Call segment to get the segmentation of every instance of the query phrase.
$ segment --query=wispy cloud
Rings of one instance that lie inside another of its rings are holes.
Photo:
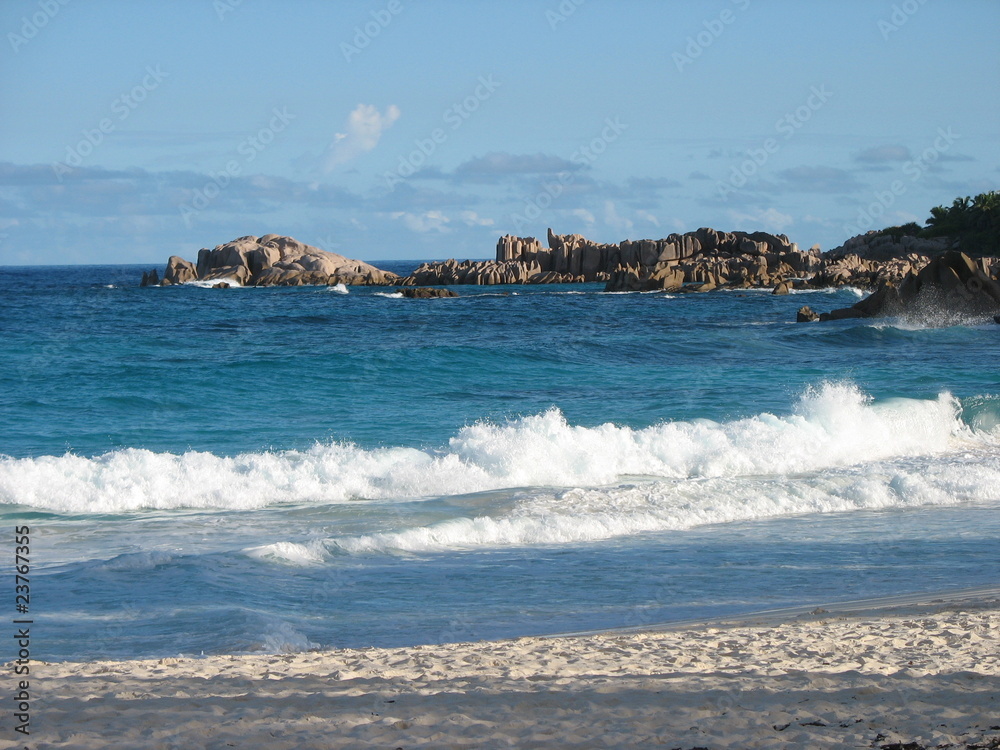
[[[937,157],[941,161],[964,162],[973,162],[978,160],[970,155],[952,153],[942,153]]]
[[[491,152],[482,157],[476,157],[459,165],[455,170],[456,176],[487,175],[555,174],[561,172],[570,172],[580,170],[583,166],[560,157],[541,153],[521,155],[502,152]]]
[[[790,189],[803,192],[828,193],[848,193],[853,192],[864,187],[851,172],[839,168],[820,166],[801,166],[780,171],[777,175],[784,183],[783,189]]]
[[[636,217],[645,221],[658,228],[661,226],[659,218],[650,212],[642,210],[638,210],[636,213]]]
[[[21,216],[79,216],[94,219],[102,218],[113,219],[128,214],[177,216],[179,204],[190,202],[195,194],[209,185],[214,187],[216,196],[211,203],[211,210],[245,215],[292,203],[302,206],[358,206],[362,200],[360,196],[335,186],[295,181],[281,177],[258,175],[232,177],[222,186],[209,174],[185,170],[154,172],[141,169],[117,170],[83,166],[74,169],[59,182],[50,165],[22,165],[0,162],[0,212],[6,200],[15,205]]]
[[[622,232],[631,232],[634,228],[634,222],[630,219],[620,214],[615,203],[609,200],[604,202],[603,211],[603,217],[605,225],[612,229]]]
[[[758,227],[766,231],[777,232],[782,232],[793,224],[793,217],[783,213],[774,208],[768,208],[749,212],[729,211],[729,216],[736,226],[743,226]]]
[[[642,191],[656,191],[661,189],[681,187],[681,183],[671,178],[631,177],[626,182],[626,187],[631,190]]]
[[[479,216],[475,211],[469,210],[458,211],[454,216],[450,216],[439,210],[433,210],[420,213],[398,211],[390,214],[391,218],[401,222],[408,229],[416,233],[423,234],[435,232],[444,234],[452,231],[455,226],[463,225],[469,227],[492,227],[496,224],[493,219]]]
[[[344,132],[336,133],[323,158],[323,170],[329,172],[365,153],[372,151],[378,144],[383,134],[401,115],[400,109],[395,105],[390,105],[383,114],[373,104],[359,104],[349,115]]]
[[[855,156],[855,160],[862,163],[871,164],[879,164],[889,162],[902,162],[910,160],[912,156],[909,148],[902,145],[883,145],[873,147],[866,149]]]
[[[471,158],[461,163],[449,172],[435,166],[429,166],[422,169],[414,175],[414,179],[427,180],[448,180],[454,183],[494,185],[526,180],[551,179],[556,175],[568,173],[578,174],[589,167],[558,156],[543,153],[529,154],[514,154],[506,152],[491,152],[484,155]]]

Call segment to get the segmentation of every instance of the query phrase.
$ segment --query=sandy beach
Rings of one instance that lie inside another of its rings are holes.
[[[246,655],[117,662],[35,664],[31,743],[6,742],[2,747],[61,748],[404,748],[767,748],[1000,747],[1000,591],[978,591],[931,599],[768,614],[732,621],[651,630],[386,649],[347,650],[279,655]]]

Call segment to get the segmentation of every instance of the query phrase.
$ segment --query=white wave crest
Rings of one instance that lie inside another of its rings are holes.
[[[321,564],[325,558],[324,550],[313,545],[283,541],[267,545],[248,548],[242,551],[248,556],[256,559],[273,561],[294,566],[306,567]]]
[[[278,503],[335,503],[354,499],[385,500],[451,495],[520,487],[592,487],[611,484],[631,475],[680,479],[790,474],[896,457],[938,453],[986,439],[963,424],[958,401],[946,393],[934,400],[899,399],[876,404],[852,385],[826,384],[803,395],[791,416],[763,414],[727,422],[704,420],[661,423],[641,430],[607,423],[595,427],[571,426],[557,409],[502,424],[478,423],[461,429],[442,451],[430,451],[399,447],[367,450],[345,443],[318,444],[304,451],[246,453],[231,457],[193,451],[182,454],[156,453],[141,449],[125,449],[90,458],[71,454],[30,458],[0,457],[0,502],[74,513],[120,512],[142,509],[196,508],[251,509]]]
[[[351,554],[382,553],[398,550],[414,553],[485,547],[502,547],[590,542],[651,532],[684,530],[706,525],[797,515],[968,503],[995,503],[1000,501],[1000,456],[995,451],[968,459],[900,459],[859,467],[826,470],[810,476],[741,478],[731,477],[701,480],[665,480],[608,488],[574,489],[558,493],[536,493],[521,500],[511,512],[494,517],[456,518],[428,526],[328,540],[329,546]]]

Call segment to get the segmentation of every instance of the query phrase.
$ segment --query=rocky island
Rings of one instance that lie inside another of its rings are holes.
[[[534,237],[500,236],[493,260],[437,261],[422,264],[406,277],[278,235],[248,236],[199,252],[196,264],[173,255],[161,279],[155,270],[143,275],[142,285],[172,285],[205,280],[247,286],[352,285],[396,286],[408,297],[455,296],[453,292],[430,287],[567,283],[604,283],[606,291],[706,292],[723,288],[771,288],[774,294],[849,285],[874,293],[851,307],[818,314],[804,306],[797,315],[799,322],[943,311],[962,317],[1000,314],[1000,224],[997,193],[987,193],[973,198],[957,199],[951,208],[932,209],[927,229],[913,224],[864,233],[825,253],[816,245],[804,252],[784,234],[736,231],[726,232],[706,227],[660,239],[626,240],[613,244],[598,244],[579,234],[559,235],[549,228],[546,245]]]
[[[398,283],[399,277],[362,261],[355,260],[302,243],[290,237],[268,234],[260,237],[252,236],[241,237],[211,249],[204,248],[199,251],[196,264],[177,256],[170,256],[162,280],[155,270],[143,275],[142,286],[185,284],[192,281],[216,281],[222,284],[235,283],[242,286],[369,285],[385,286]]]

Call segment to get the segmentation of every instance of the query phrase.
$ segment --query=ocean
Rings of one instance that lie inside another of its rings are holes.
[[[0,507],[8,557],[13,559],[16,527],[29,526],[33,658],[56,661],[295,651],[319,648],[412,645],[643,626],[795,606],[997,584],[1000,550],[1000,326],[987,321],[944,327],[934,321],[855,320],[794,324],[802,304],[821,311],[850,305],[861,297],[854,288],[773,295],[767,289],[702,294],[604,293],[602,284],[456,288],[458,299],[408,300],[378,288],[138,288],[142,266],[0,268]],[[375,264],[404,274],[418,262]]]

